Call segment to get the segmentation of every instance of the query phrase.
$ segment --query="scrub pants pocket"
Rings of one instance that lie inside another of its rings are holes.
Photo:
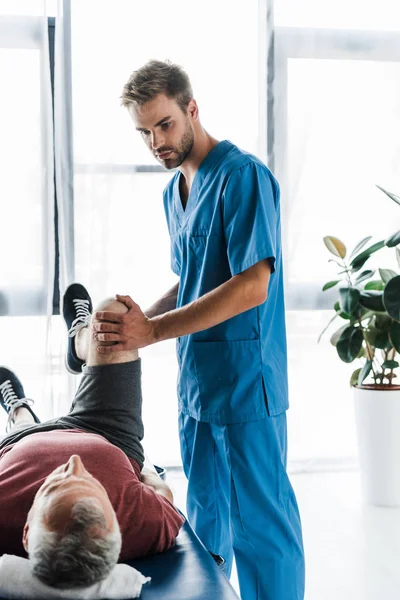
[[[193,341],[193,349],[199,392],[202,419],[222,425],[255,420],[266,417],[267,412],[262,379],[260,339],[250,339],[248,340],[216,341]]]

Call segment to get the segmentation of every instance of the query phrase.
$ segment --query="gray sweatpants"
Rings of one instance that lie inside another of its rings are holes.
[[[89,366],[83,367],[83,376],[69,413],[65,416],[30,426],[25,429],[9,433],[0,443],[0,449],[17,442],[28,435],[59,429],[70,429],[74,428],[101,435],[111,443],[119,448],[129,457],[134,459],[142,469],[144,460],[144,454],[141,442],[144,434],[142,418],[141,363],[139,359],[131,362],[100,366]]]

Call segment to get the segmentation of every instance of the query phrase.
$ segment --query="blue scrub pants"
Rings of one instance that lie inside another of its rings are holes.
[[[187,512],[190,523],[207,549],[214,554],[220,555],[226,560],[228,577],[231,571],[233,555],[235,556],[242,600],[304,600],[304,559],[300,518],[295,495],[286,471],[287,442],[286,413],[256,421],[235,424],[221,425],[198,421],[180,412],[179,423],[182,459],[188,483]]]

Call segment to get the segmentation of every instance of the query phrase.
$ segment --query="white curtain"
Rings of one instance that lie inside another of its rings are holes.
[[[60,312],[62,312],[62,297],[67,286],[75,281],[74,246],[74,224],[73,220],[74,200],[73,161],[72,109],[71,100],[71,59],[70,36],[70,5],[69,1],[58,0],[54,7],[55,15],[54,74],[54,133],[55,139],[54,154],[56,193],[59,258],[58,263],[58,282],[60,294]],[[63,414],[69,410],[70,403],[81,378],[69,374],[64,367],[64,359],[67,345],[66,330],[63,318],[53,319],[57,327],[57,333],[54,337],[54,341],[59,343],[54,350],[54,354],[61,359],[61,368],[59,372],[60,392],[57,405],[53,402],[54,410],[57,415]]]
[[[328,263],[329,256],[322,242],[323,235],[340,237],[352,249],[359,240],[371,234],[376,241],[386,238],[400,226],[399,208],[377,189],[375,183],[399,193],[400,185],[400,13],[396,0],[375,1],[355,0],[321,2],[317,0],[274,0],[274,70],[271,85],[274,103],[273,154],[276,174],[281,184],[285,264],[291,409],[288,413],[291,457],[309,461],[308,468],[330,460],[339,462],[355,456],[355,430],[349,377],[355,366],[342,364],[329,341],[330,335],[340,324],[333,327],[318,346],[317,337],[332,315],[335,291],[321,293],[322,284],[336,276],[335,264]],[[371,265],[398,269],[393,251],[386,250],[375,257]]]
[[[186,0],[176,0],[166,3],[160,0],[140,4],[125,0],[102,2],[71,2],[71,20],[75,255],[76,279],[87,285],[97,303],[103,296],[127,292],[145,309],[177,281],[170,269],[169,242],[162,203],[162,191],[172,175],[162,170],[145,147],[127,113],[120,105],[122,89],[130,74],[151,58],[170,59],[185,67],[191,77],[203,124],[210,132],[221,139],[228,138],[251,152],[258,153],[264,134],[259,129],[260,66],[258,0],[243,3],[221,0],[217,3],[207,0],[196,7],[196,15]],[[180,464],[177,424],[175,341],[171,340],[143,350],[145,443],[150,456],[163,464]]]
[[[53,153],[53,123],[49,52],[49,32],[46,2],[25,2],[14,0],[0,3],[0,67],[2,86],[0,117],[0,156],[2,167],[0,186],[2,229],[0,240],[0,363],[16,371],[25,387],[26,394],[37,399],[37,413],[44,419],[54,415],[53,407],[57,394],[54,383],[54,358],[52,348],[52,316],[54,269],[54,188]],[[5,414],[0,415],[0,425],[5,423]]]

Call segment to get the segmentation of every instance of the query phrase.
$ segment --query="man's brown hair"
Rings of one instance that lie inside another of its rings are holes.
[[[134,104],[141,106],[147,102],[152,100],[160,94],[164,94],[169,98],[175,99],[180,108],[184,112],[193,96],[193,92],[189,78],[185,71],[180,66],[168,61],[151,60],[138,70],[133,72],[128,81],[124,86],[121,98],[121,104],[125,107]]]

